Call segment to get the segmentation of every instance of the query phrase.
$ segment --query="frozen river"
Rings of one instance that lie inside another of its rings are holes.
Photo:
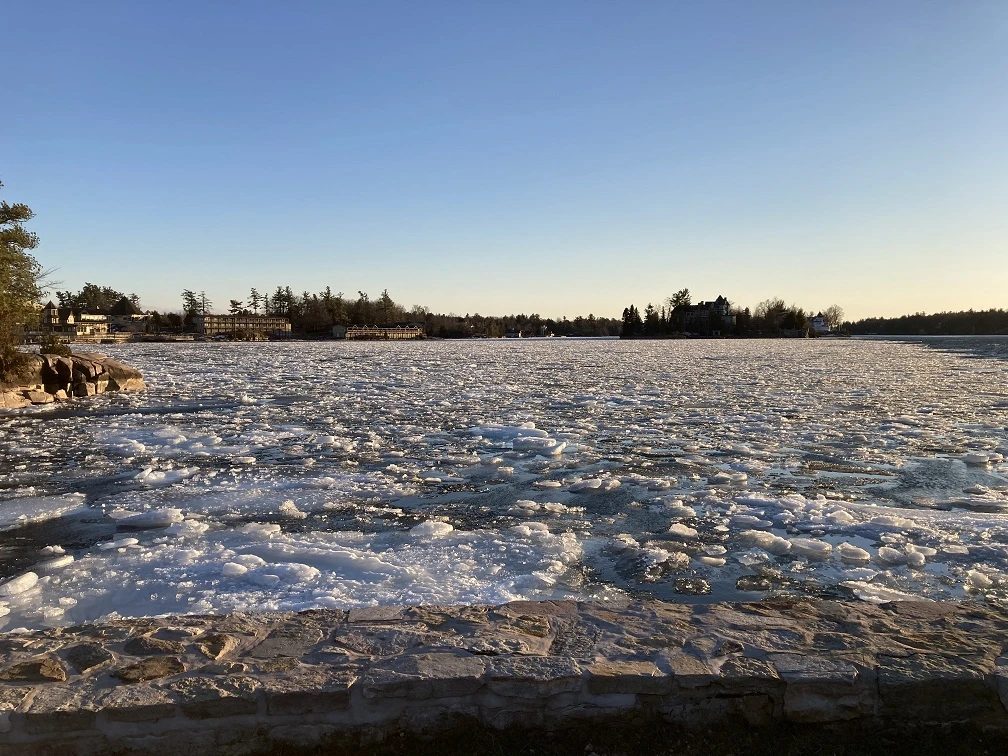
[[[404,343],[162,344],[109,346],[106,353],[142,370],[150,390],[0,414],[0,581],[0,626],[9,629],[126,616],[392,604],[496,603],[518,598],[572,597],[611,600],[643,595],[686,601],[750,599],[793,593],[873,602],[908,596],[935,598],[1008,597],[1008,339],[978,338],[905,341],[835,340],[618,342],[558,339]]]

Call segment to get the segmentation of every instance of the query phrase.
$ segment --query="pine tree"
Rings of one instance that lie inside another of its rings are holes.
[[[16,347],[20,340],[23,327],[34,327],[38,319],[38,307],[45,275],[40,265],[29,252],[38,245],[37,235],[24,229],[22,224],[32,219],[34,213],[27,205],[18,203],[12,205],[4,201],[0,203],[0,374],[16,369],[24,359]]]

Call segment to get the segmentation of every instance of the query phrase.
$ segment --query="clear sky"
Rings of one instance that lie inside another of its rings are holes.
[[[697,301],[723,294],[743,307],[776,296],[813,310],[839,303],[851,317],[1008,306],[1008,3],[1003,0],[632,1],[382,2],[34,2],[6,3],[0,12],[0,55],[4,72],[0,146],[3,199],[31,204],[41,242],[36,255],[71,290],[88,281],[139,294],[144,307],[178,311],[182,289],[205,290],[220,311],[252,288],[365,292],[446,312],[619,315],[631,301],[641,308],[687,286]]]

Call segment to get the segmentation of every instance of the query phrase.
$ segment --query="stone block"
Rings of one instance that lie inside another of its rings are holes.
[[[350,623],[375,623],[398,622],[403,621],[406,609],[403,607],[389,606],[380,606],[378,607],[363,607],[350,609],[346,620]]]
[[[85,642],[67,649],[66,658],[78,672],[82,674],[113,660],[113,654],[100,644],[91,642]]]
[[[109,390],[126,392],[131,391],[145,391],[147,387],[144,380],[139,377],[135,377],[109,376]]]
[[[660,665],[665,667],[673,674],[675,685],[680,688],[687,689],[694,689],[708,686],[714,682],[716,676],[709,666],[701,660],[689,654],[679,651],[672,651],[659,653]]]
[[[29,400],[32,404],[45,404],[55,402],[55,397],[51,394],[45,391],[39,390],[28,390],[24,392],[25,398]]]
[[[559,619],[554,621],[555,629],[555,635],[549,648],[548,654],[583,659],[593,658],[595,654],[595,646],[601,634],[599,628],[592,624],[584,622]]]
[[[491,691],[500,695],[521,698],[542,698],[562,693],[579,691],[582,685],[583,677],[580,667],[574,660],[555,657],[507,657],[489,658],[488,665]]]
[[[238,640],[232,635],[221,633],[207,633],[197,639],[197,646],[204,655],[211,659],[217,660],[233,651],[238,645]]]
[[[43,383],[54,383],[58,381],[59,377],[55,365],[58,357],[51,355],[42,355],[42,360],[39,369],[39,373]]]
[[[164,657],[149,657],[134,664],[123,667],[113,672],[112,676],[127,684],[152,680],[183,673],[186,669],[185,665],[179,658],[168,656]]]
[[[179,655],[185,653],[185,647],[181,642],[148,636],[141,636],[133,638],[126,642],[123,649],[125,653],[137,656],[168,655]]]
[[[351,688],[357,679],[357,668],[353,667],[334,669],[323,665],[318,667],[305,668],[296,675],[287,675],[262,681],[267,710],[270,715],[296,715],[333,712],[346,710],[349,706]]]
[[[33,734],[65,733],[73,731],[88,730],[94,729],[96,718],[96,712],[92,710],[59,711],[34,711],[30,710],[24,714],[24,725],[28,733]]]
[[[36,690],[23,716],[25,729],[31,734],[65,733],[65,732],[90,730],[94,728],[96,719],[96,708],[94,702],[95,683],[91,680],[86,680],[80,683],[69,685],[49,685]]]
[[[11,713],[19,708],[25,699],[32,690],[28,687],[15,687],[4,685],[0,687],[0,734],[10,731],[12,726],[10,718]]]
[[[315,750],[323,740],[329,740],[340,733],[340,728],[334,725],[318,724],[294,724],[292,725],[280,725],[270,729],[268,735],[269,740],[290,750]]]
[[[652,661],[615,661],[594,663],[586,667],[589,673],[588,684],[589,691],[594,694],[618,694],[625,693],[649,695],[664,695],[672,691],[672,676],[661,671]]]
[[[451,653],[430,653],[398,656],[380,662],[368,669],[361,682],[363,695],[367,698],[408,698],[417,699],[457,697],[471,695],[484,686],[484,662],[479,656],[468,656]]]
[[[968,719],[979,720],[991,716],[1003,716],[1003,709],[996,689],[987,683],[987,675],[994,667],[978,660],[959,657],[920,653],[900,658],[883,656],[879,658],[878,685],[882,714],[896,718],[948,722]]]
[[[96,707],[109,722],[149,722],[173,718],[178,715],[178,708],[173,697],[163,690],[156,689],[145,685],[129,685],[116,687],[100,694],[95,701]]]
[[[0,672],[0,680],[15,682],[61,682],[66,680],[66,672],[60,663],[52,657],[44,656],[18,663],[11,666]]]
[[[167,688],[177,693],[183,713],[193,719],[206,719],[257,714],[257,693],[260,687],[260,682],[251,677],[233,676],[225,678],[181,678],[170,683]]]
[[[873,715],[876,704],[876,690],[874,672],[864,671],[849,661],[810,654],[773,654],[769,658],[786,684],[784,699],[784,717],[790,721],[810,723],[848,720]]]
[[[382,625],[351,625],[335,630],[331,641],[334,645],[356,654],[377,657],[390,656],[400,654],[410,649],[420,648],[441,637],[423,630],[410,627]]]
[[[294,622],[273,629],[266,638],[253,648],[249,654],[253,658],[270,658],[283,656],[292,657],[301,657],[322,640],[322,631],[316,626],[301,624]]]
[[[80,355],[74,355],[70,358],[72,361],[74,374],[84,377],[84,380],[89,381],[96,377],[99,373],[100,366],[90,360],[86,359]]]
[[[771,694],[775,691],[782,691],[785,685],[772,665],[762,660],[740,656],[733,656],[724,661],[720,668],[719,686],[734,693],[740,692],[744,694]]]

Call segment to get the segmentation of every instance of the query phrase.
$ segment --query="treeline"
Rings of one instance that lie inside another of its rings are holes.
[[[417,306],[408,309],[393,301],[386,289],[376,300],[360,290],[356,298],[348,298],[341,292],[335,292],[329,287],[318,293],[302,292],[298,294],[289,287],[278,287],[271,293],[261,293],[255,288],[251,289],[247,299],[230,299],[226,309],[217,308],[217,310],[236,315],[245,314],[282,316],[290,319],[293,333],[311,336],[330,336],[334,325],[389,325],[408,322],[423,322],[428,312],[425,308]],[[215,313],[213,304],[204,293],[185,290],[182,294],[184,322],[188,325],[193,315]]]
[[[125,294],[110,287],[102,286],[87,282],[79,292],[63,291],[55,291],[58,307],[93,312],[109,311]],[[139,297],[135,294],[130,294],[128,298],[135,306],[140,307]]]
[[[539,314],[499,316],[428,314],[424,320],[425,331],[428,336],[443,338],[487,338],[513,336],[529,337],[554,336],[581,337],[615,337],[621,334],[622,324],[618,319],[596,317],[592,314],[576,317],[572,320],[565,318],[560,319],[542,318]]]
[[[931,314],[919,313],[892,318],[868,318],[844,324],[844,328],[853,334],[866,335],[870,334],[887,335],[1008,335],[1008,310],[1000,309],[990,309],[981,311],[946,312]]]
[[[407,307],[394,301],[386,289],[374,300],[365,292],[359,290],[356,297],[348,297],[327,287],[319,293],[304,292],[297,294],[289,287],[278,287],[271,293],[261,293],[253,287],[246,299],[230,299],[225,312],[231,314],[275,315],[289,318],[294,335],[323,338],[331,335],[333,325],[368,325],[389,326],[397,324],[421,324],[427,336],[443,338],[484,338],[509,336],[619,336],[621,331],[621,321],[609,318],[597,318],[592,314],[571,320],[543,318],[537,314],[498,316],[437,314],[420,305]],[[203,292],[185,290],[182,294],[183,314],[175,317],[183,328],[190,326],[193,315],[214,312],[214,305]],[[172,326],[173,316],[156,314],[152,321]]]
[[[714,336],[755,337],[788,337],[816,335],[811,320],[817,316],[822,316],[822,326],[832,332],[840,332],[844,312],[838,305],[832,305],[820,311],[806,310],[794,304],[788,305],[783,299],[773,298],[762,301],[752,311],[749,307],[741,308],[720,296],[716,301],[693,304],[689,289],[681,289],[658,306],[649,303],[642,312],[633,304],[624,309],[622,319],[622,338],[678,338],[688,336],[710,337]]]

